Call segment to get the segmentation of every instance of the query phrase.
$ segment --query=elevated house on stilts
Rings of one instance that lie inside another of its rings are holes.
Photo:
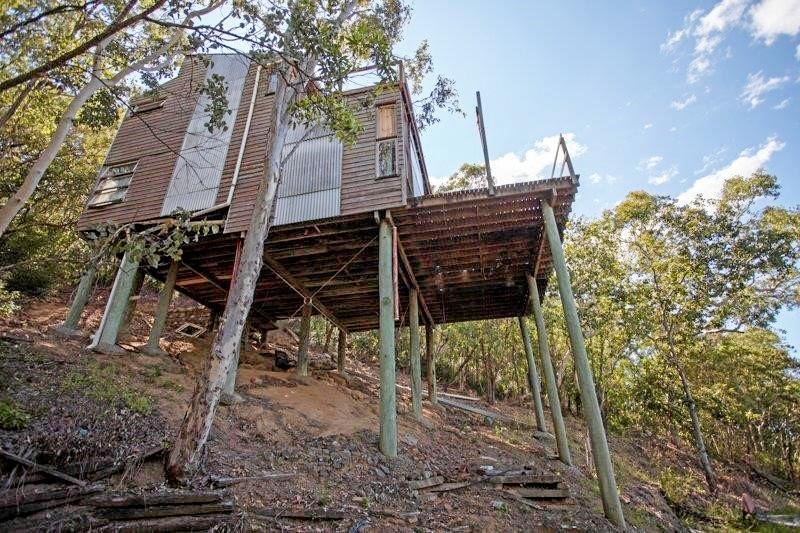
[[[347,333],[380,329],[380,447],[387,456],[396,456],[395,361],[395,327],[411,325],[412,378],[415,416],[422,416],[418,326],[424,326],[429,347],[437,325],[453,322],[536,315],[538,356],[548,398],[558,396],[539,304],[550,276],[555,270],[571,338],[582,399],[606,514],[615,524],[624,524],[606,441],[561,244],[561,235],[579,184],[562,138],[551,179],[436,194],[431,188],[408,89],[401,71],[396,83],[345,90],[364,128],[354,144],[344,144],[324,127],[296,127],[289,136],[273,223],[266,242],[262,269],[249,319],[253,327],[268,329],[278,320],[302,316],[305,336],[311,314],[321,314],[339,328],[340,354],[344,349]],[[96,351],[115,352],[118,334],[143,273],[166,283],[147,350],[157,351],[173,288],[218,313],[222,311],[252,213],[254,196],[264,177],[270,114],[277,79],[265,68],[235,54],[187,58],[178,76],[152,95],[134,100],[107,155],[77,229],[89,238],[99,224],[129,224],[138,232],[162,223],[177,210],[191,212],[194,220],[218,221],[222,230],[185,245],[180,261],[164,261],[155,268],[123,256],[100,326],[89,345]],[[225,76],[229,114],[224,117],[227,127],[208,132],[208,97],[197,92],[200,82],[214,75]],[[525,322],[520,319],[538,427],[544,429],[539,373]],[[94,280],[94,268],[87,267],[64,328],[75,329]],[[549,402],[561,461],[572,463],[557,399]],[[434,372],[427,373],[431,401],[436,401]],[[434,370],[431,351],[427,349],[428,369]]]

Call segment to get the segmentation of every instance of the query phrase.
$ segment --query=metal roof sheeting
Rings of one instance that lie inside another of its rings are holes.
[[[342,142],[327,129],[319,126],[308,128],[297,126],[288,133],[284,154],[288,154],[294,150],[283,166],[281,184],[278,191],[275,219],[276,225],[326,218],[339,215],[343,149]]]
[[[210,120],[207,108],[211,102],[209,95],[204,93],[199,95],[192,117],[187,129],[179,157],[177,161],[161,211],[162,216],[168,215],[178,209],[193,211],[211,207],[215,201],[233,130],[233,124],[239,107],[245,80],[250,64],[249,60],[238,55],[212,55],[205,76],[206,81],[215,76],[224,77],[229,112],[222,117],[227,128],[218,128],[211,134],[205,124]]]

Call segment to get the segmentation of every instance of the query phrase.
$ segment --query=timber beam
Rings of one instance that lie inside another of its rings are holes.
[[[305,299],[309,300],[314,307],[333,324],[340,329],[347,333],[347,329],[328,307],[323,304],[294,276],[282,265],[269,255],[264,253],[264,264],[293,289],[299,293]]]
[[[412,290],[417,291],[420,305],[425,319],[425,323],[432,326],[435,324],[424,297],[421,291],[409,260],[398,234],[396,238],[396,243],[399,257],[408,277],[407,280],[411,286],[407,287]],[[387,217],[393,225],[394,223],[391,217],[391,213],[387,210]]]

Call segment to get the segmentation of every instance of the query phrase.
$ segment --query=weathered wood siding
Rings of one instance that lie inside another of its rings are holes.
[[[406,168],[406,160],[403,130],[402,104],[399,90],[396,86],[392,90],[382,93],[373,106],[360,109],[356,116],[363,126],[363,130],[354,145],[345,145],[343,156],[343,167],[341,197],[341,214],[345,215],[395,207],[405,204],[406,198],[403,176]],[[375,158],[377,115],[376,106],[395,103],[395,124],[397,139],[397,176],[377,178]]]
[[[119,224],[159,217],[163,202],[184,137],[186,129],[195,107],[196,84],[204,77],[205,65],[194,57],[188,57],[184,62],[178,76],[163,85],[161,90],[168,96],[162,108],[137,115],[128,114],[122,123],[105,159],[105,166],[135,160],[140,161],[123,202],[95,208],[86,208],[78,222],[78,230],[86,230],[98,224],[109,222]]]
[[[87,230],[100,223],[122,224],[137,221],[147,221],[159,218],[170,181],[197,98],[197,85],[203,81],[205,70],[204,62],[190,56],[185,61],[177,77],[162,86],[167,98],[162,108],[137,115],[129,115],[125,118],[105,160],[105,166],[138,159],[139,163],[124,201],[115,204],[85,209],[78,223],[78,230]],[[363,128],[356,142],[343,147],[340,204],[341,216],[406,205],[408,184],[405,176],[408,165],[406,146],[406,128],[399,87],[384,91],[371,105],[363,107],[361,103],[368,95],[368,89],[349,94]],[[229,233],[247,231],[256,194],[264,176],[267,142],[274,98],[274,93],[268,93],[269,71],[262,69],[248,136],[224,232]],[[377,113],[376,106],[395,103],[395,123],[397,138],[397,175],[377,179],[375,161]],[[227,201],[247,119],[257,67],[254,63],[249,69],[233,129],[215,205],[220,205]]]

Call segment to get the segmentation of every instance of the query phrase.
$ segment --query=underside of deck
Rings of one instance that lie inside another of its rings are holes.
[[[567,177],[497,187],[496,194],[491,197],[485,189],[434,194],[415,199],[409,206],[380,213],[346,216],[272,228],[266,241],[263,266],[250,317],[255,324],[266,328],[272,321],[300,316],[305,297],[313,300],[315,310],[349,332],[378,328],[378,217],[389,217],[396,230],[395,248],[397,309],[396,324],[407,324],[406,313],[409,289],[417,286],[421,299],[421,321],[436,324],[517,316],[526,313],[528,291],[525,273],[535,274],[541,293],[551,272],[549,246],[543,246],[544,233],[540,201],[550,198],[561,230],[568,217],[579,182]],[[185,246],[175,288],[208,307],[221,311],[224,307],[234,265],[238,236],[216,235]],[[156,278],[165,279],[168,264],[150,271]]]

